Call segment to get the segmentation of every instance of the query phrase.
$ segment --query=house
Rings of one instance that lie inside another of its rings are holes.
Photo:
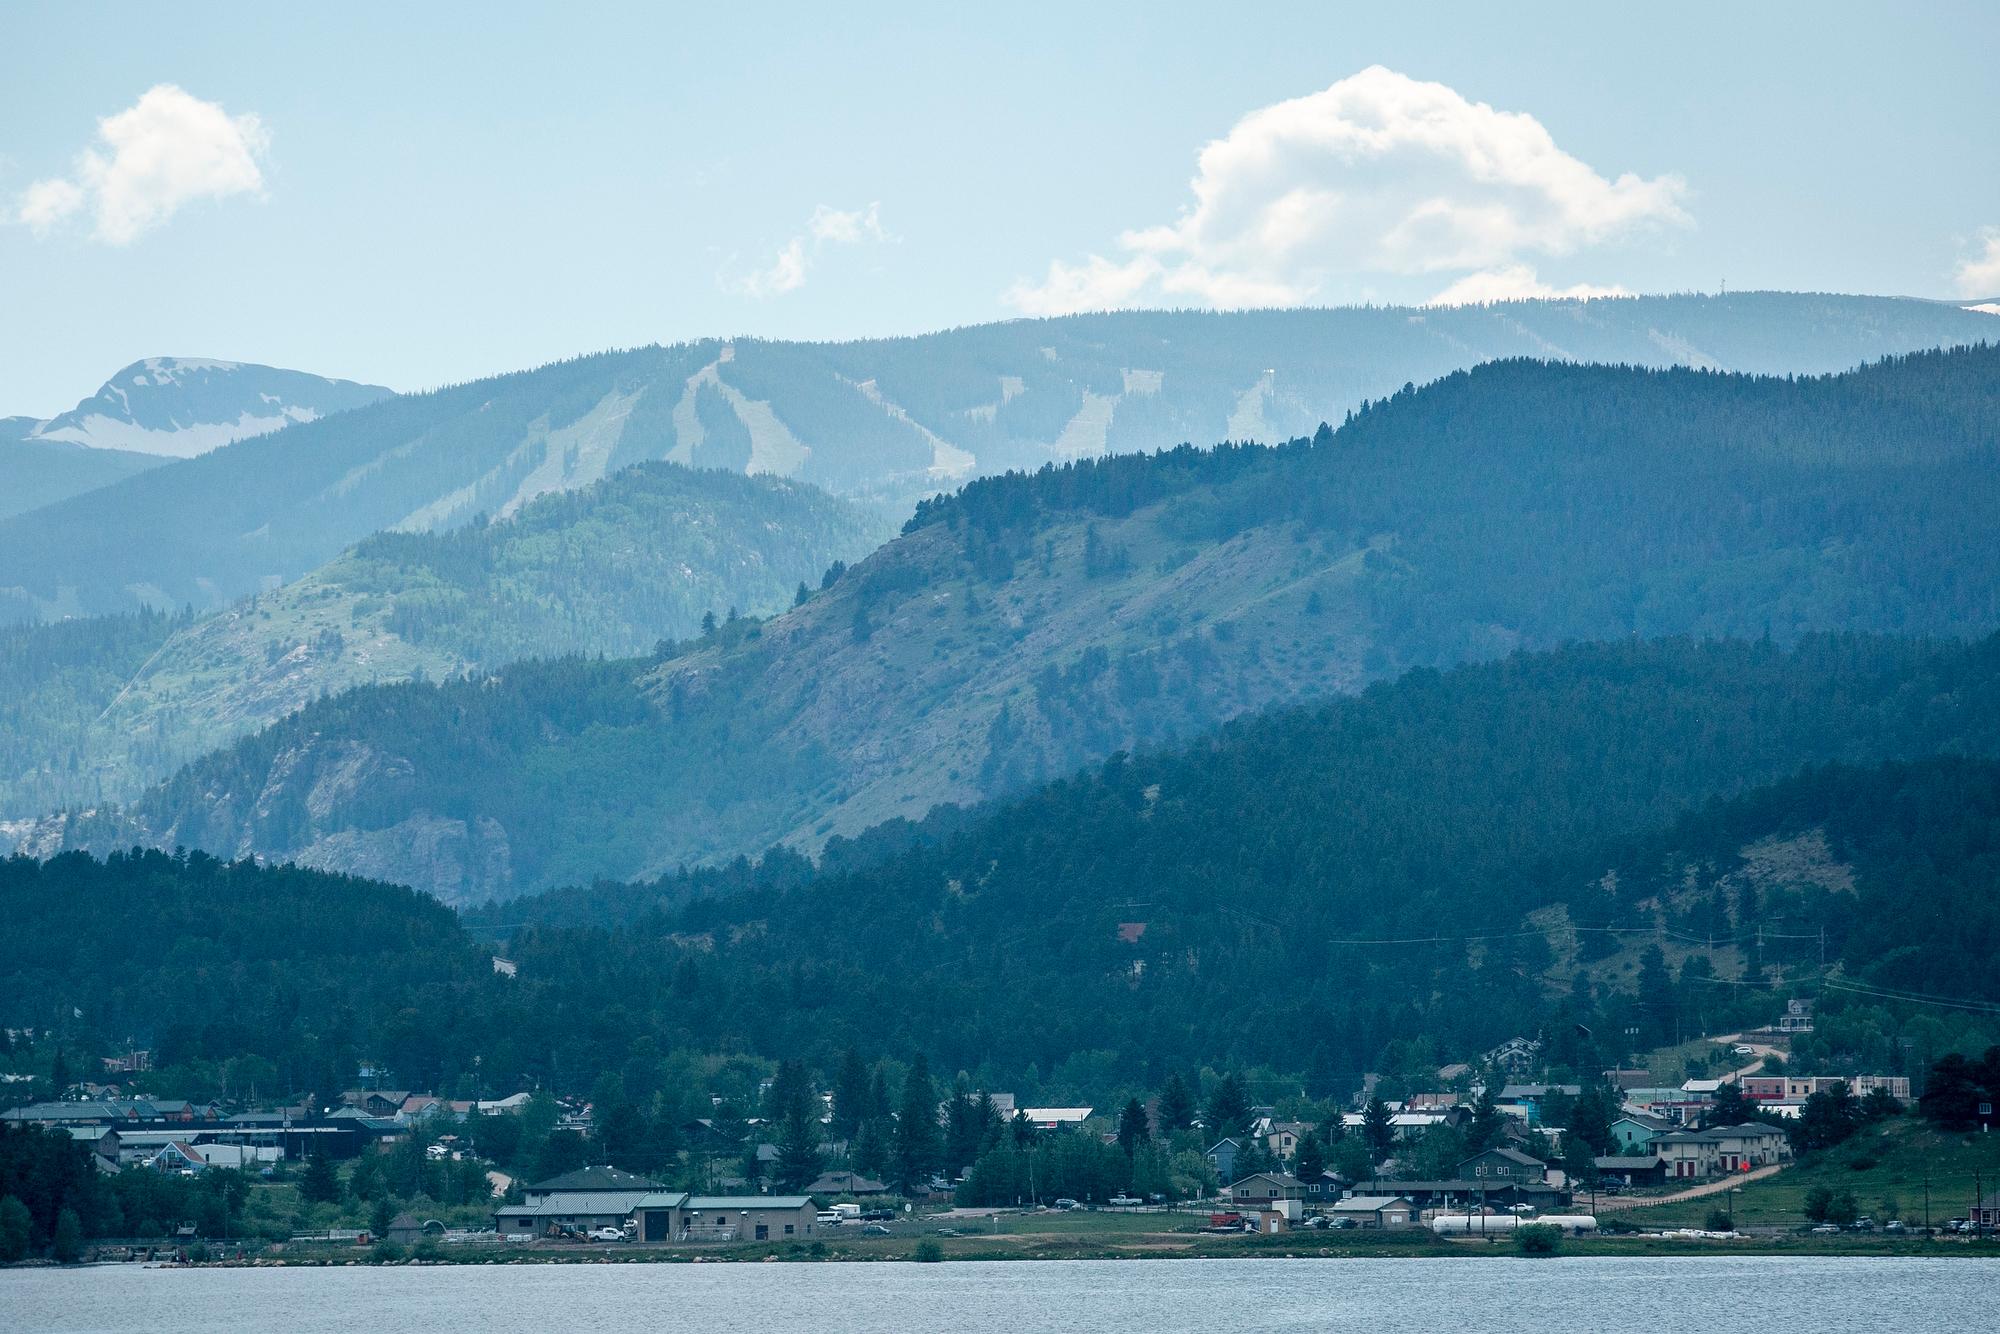
[[[1312,1131],[1313,1127],[1307,1123],[1296,1121],[1271,1122],[1261,1131],[1266,1150],[1281,1160],[1288,1161],[1294,1158],[1301,1140]]]
[[[1401,1196],[1351,1196],[1329,1206],[1325,1213],[1336,1220],[1347,1220],[1360,1228],[1385,1230],[1413,1226],[1418,1213],[1413,1201]]]
[[[1671,1133],[1680,1127],[1678,1122],[1640,1112],[1625,1112],[1610,1123],[1610,1132],[1620,1154],[1627,1156],[1651,1155],[1652,1142],[1663,1134]]]
[[[196,1153],[208,1166],[235,1169],[253,1169],[283,1161],[283,1149],[276,1146],[259,1146],[217,1143],[202,1143],[193,1146]]]
[[[360,1089],[343,1092],[339,1100],[343,1107],[354,1109],[366,1115],[381,1118],[392,1118],[398,1115],[412,1094],[406,1090],[393,1091]]]
[[[1300,1201],[1307,1193],[1304,1183],[1288,1173],[1256,1173],[1232,1183],[1228,1189],[1231,1203],[1242,1209],[1259,1209],[1267,1207],[1274,1201]]]
[[[1219,1181],[1233,1180],[1236,1158],[1242,1146],[1235,1138],[1224,1138],[1204,1152],[1204,1156],[1214,1170]]]
[[[1484,1064],[1512,1076],[1527,1074],[1539,1060],[1543,1045],[1540,1041],[1516,1037],[1484,1053],[1481,1058]]]
[[[1991,1191],[1977,1199],[1973,1207],[1968,1213],[1968,1221],[1976,1227],[1985,1228],[2000,1227],[2000,1191]]]
[[[196,1174],[206,1169],[208,1165],[193,1147],[180,1141],[170,1141],[146,1161],[146,1166],[157,1171],[190,1175]]]
[[[807,1188],[806,1193],[818,1198],[824,1198],[841,1195],[864,1196],[888,1194],[888,1187],[885,1183],[848,1171],[829,1171],[816,1178]]]
[[[1462,1179],[1499,1185],[1543,1183],[1547,1180],[1547,1164],[1515,1149],[1503,1146],[1489,1149],[1458,1164],[1457,1174]]]
[[[410,1245],[421,1239],[423,1232],[422,1222],[413,1214],[406,1212],[395,1215],[387,1229],[386,1240],[401,1245]]]
[[[1800,998],[1787,1000],[1785,1012],[1779,1017],[1775,1027],[1779,1032],[1789,1034],[1811,1034],[1814,1030],[1814,1010],[1815,1002],[1811,999]]]

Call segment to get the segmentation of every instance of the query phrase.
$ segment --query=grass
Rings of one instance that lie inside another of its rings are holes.
[[[1773,1176],[1745,1185],[1735,1199],[1735,1219],[1739,1226],[1805,1227],[1804,1199],[1815,1186],[1853,1194],[1860,1212],[1883,1224],[1893,1211],[1913,1227],[1923,1224],[1926,1173],[1930,1184],[1930,1217],[1934,1225],[1965,1214],[1973,1198],[1976,1176],[1989,1191],[2000,1187],[2000,1136],[1944,1134],[1915,1116],[1903,1116],[1870,1127],[1834,1150],[1812,1156]],[[1621,1213],[1619,1217],[1645,1227],[1701,1227],[1711,1209],[1729,1207],[1726,1197],[1717,1196]]]

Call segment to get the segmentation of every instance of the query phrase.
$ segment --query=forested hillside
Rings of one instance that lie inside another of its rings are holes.
[[[757,852],[780,840],[808,850],[887,820],[1007,794],[1134,746],[1165,744],[1249,711],[1345,691],[1407,671],[1562,643],[1690,633],[1792,641],[1817,629],[1972,636],[2000,626],[2000,348],[1914,355],[1843,376],[1796,380],[1517,362],[1492,365],[1368,405],[1340,428],[1274,449],[1232,447],[1100,460],[984,481],[922,508],[903,536],[770,623],[734,622],[661,660],[513,667],[495,682],[360,693],[327,702],[178,776],[119,819],[44,824],[27,846],[111,846],[136,839],[298,859],[474,899]]]
[[[0,423],[0,520],[77,495],[160,465],[164,460],[156,456],[115,449],[99,449],[66,442],[6,438],[5,423]]]
[[[367,540],[303,580],[193,621],[150,615],[83,619],[0,631],[0,671],[11,670],[22,691],[0,704],[0,819],[127,797],[196,756],[279,719],[319,697],[367,682],[432,679],[497,667],[524,657],[583,653],[628,656],[698,634],[704,616],[780,611],[835,561],[857,559],[894,531],[879,512],[789,481],[654,463],[627,469],[580,491],[546,495],[505,520],[480,522],[444,533],[386,533]]]
[[[1404,679],[1325,706],[1247,719],[1185,748],[1125,757],[958,821],[885,833],[869,851],[841,845],[820,874],[796,858],[498,905],[460,923],[418,894],[317,874],[154,855],[0,864],[0,1020],[66,1032],[79,1049],[135,1039],[193,1082],[260,1077],[286,1089],[326,1086],[360,1061],[384,1063],[399,1083],[461,1094],[533,1083],[580,1092],[611,1072],[643,1091],[731,1063],[797,1058],[830,1076],[846,1051],[971,1071],[986,1086],[1103,1105],[1113,1090],[1156,1088],[1168,1070],[1264,1068],[1319,1094],[1350,1092],[1362,1070],[1431,1069],[1517,1034],[1548,1034],[1553,1063],[1589,1069],[1609,1055],[1578,1036],[1639,1028],[1641,1045],[1768,1019],[1785,997],[1819,985],[1819,930],[1830,974],[1819,994],[1825,1047],[1800,1058],[1894,1068],[1991,1043],[1990,1018],[1943,1009],[1932,1019],[1870,994],[1910,978],[1907,948],[1920,945],[1958,999],[2000,999],[1989,978],[1995,914],[1987,893],[2000,826],[2000,772],[1989,762],[1944,758],[1876,768],[1797,769],[1948,752],[2000,756],[2000,638],[1965,647],[1839,635],[1799,646],[1684,641],[1578,647]],[[480,938],[517,964],[511,979],[491,972]]]
[[[717,341],[604,354],[370,405],[221,449],[0,523],[0,619],[25,619],[156,606],[220,607],[272,580],[293,581],[375,531],[445,529],[509,512],[541,493],[584,486],[631,462],[656,459],[787,476],[904,511],[917,499],[976,476],[1187,441],[1284,439],[1340,417],[1357,402],[1491,359],[1517,356],[1784,373],[1830,372],[1889,354],[1994,338],[1994,317],[1944,304],[1879,298],[1753,293],[1731,295],[1507,303],[1486,307],[1122,313],[986,325],[918,337],[837,344]]]

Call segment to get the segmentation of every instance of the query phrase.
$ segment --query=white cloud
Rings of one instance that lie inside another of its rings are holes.
[[[1541,281],[1532,267],[1524,264],[1514,264],[1500,268],[1474,272],[1456,280],[1425,303],[1434,306],[1456,306],[1530,299],[1593,299],[1633,295],[1626,289],[1617,285],[1606,286],[1584,283],[1558,288]]]
[[[260,193],[264,184],[259,160],[268,149],[269,136],[254,114],[231,117],[217,104],[199,100],[173,84],[160,84],[147,91],[132,107],[99,121],[97,143],[80,154],[73,175],[37,181],[23,194],[16,218],[44,236],[59,222],[86,209],[94,216],[94,238],[111,245],[126,245],[191,202]]]
[[[1607,178],[1560,148],[1535,118],[1469,101],[1452,89],[1375,66],[1319,92],[1253,111],[1199,154],[1192,201],[1174,222],[1124,232],[1115,257],[1093,254],[1078,264],[1057,260],[1040,281],[1017,283],[1004,298],[1030,315],[1170,301],[1215,306],[1299,304],[1314,299],[1330,279],[1487,274],[1485,291],[1537,283],[1525,257],[1567,255],[1654,227],[1689,225],[1678,176]]]
[[[1955,274],[1955,284],[1960,296],[1976,297],[2000,294],[2000,228],[1987,228],[1981,232],[1982,252],[1960,261]]]
[[[831,245],[857,245],[865,243],[887,243],[895,240],[883,230],[879,217],[879,203],[872,202],[863,210],[840,210],[821,203],[807,220],[804,231],[788,240],[769,264],[738,278],[719,278],[726,290],[761,299],[787,294],[803,286],[822,249]]]

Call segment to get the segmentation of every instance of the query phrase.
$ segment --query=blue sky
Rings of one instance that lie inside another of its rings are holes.
[[[129,360],[163,354],[243,358],[416,389],[611,346],[730,333],[815,338],[898,333],[1104,304],[1420,301],[1547,291],[1797,288],[1937,296],[2000,296],[1999,7],[1677,6],[1667,23],[1609,6],[1007,5],[962,18],[910,8],[426,5],[422,7],[13,5],[0,15],[0,311],[0,413],[61,411]]]

